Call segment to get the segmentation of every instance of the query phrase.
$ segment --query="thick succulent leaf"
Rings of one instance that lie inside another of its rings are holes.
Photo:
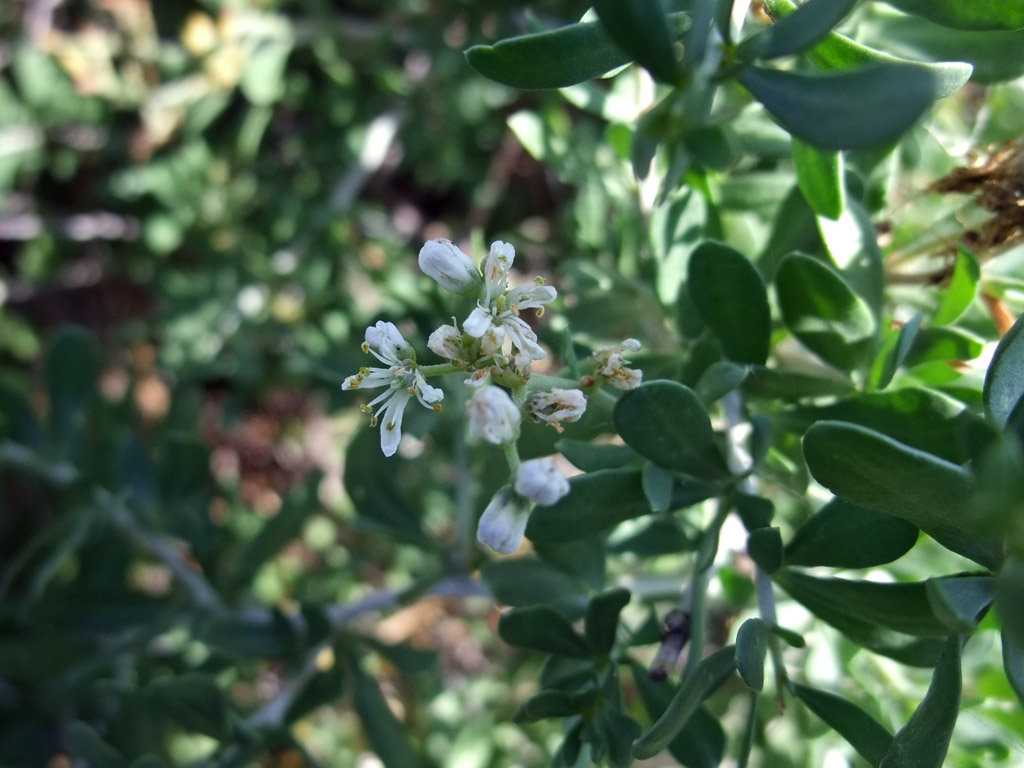
[[[865,361],[875,346],[876,321],[869,307],[849,286],[838,273],[817,259],[801,254],[790,254],[781,263],[776,275],[779,303],[785,323],[801,343],[827,362],[843,370],[855,368]]]
[[[609,37],[638,63],[648,70],[655,79],[670,84],[678,84],[681,69],[677,61],[664,7],[661,0],[633,0],[629,3],[618,0],[595,0],[594,8]]]
[[[957,91],[972,76],[972,65],[956,60],[943,61],[941,56],[933,57],[941,63],[929,63],[902,58],[862,45],[839,33],[832,32],[806,52],[809,60],[824,71],[841,71],[881,63],[893,63],[926,68],[932,72],[938,82],[938,97],[943,98]],[[765,0],[765,6],[774,17],[782,17],[796,12],[801,7],[789,0]]]
[[[933,325],[942,325],[951,323],[964,313],[976,297],[981,275],[980,265],[976,257],[968,250],[961,248],[958,252],[952,275],[948,283],[942,291],[938,307],[932,321]]]
[[[816,614],[823,609],[829,613],[842,612],[854,620],[867,622],[897,632],[922,637],[944,637],[949,634],[949,628],[935,614],[931,607],[925,582],[903,583],[889,583],[833,578],[820,578],[792,569],[784,569],[775,575],[775,579],[789,594]]]
[[[492,45],[479,45],[469,48],[465,53],[468,63],[482,75],[503,84],[522,89],[539,89],[567,87],[602,75],[629,62],[631,57],[614,43],[600,22],[584,22],[545,32],[506,39]]]
[[[986,412],[992,421],[1000,427],[1004,427],[1018,403],[1024,396],[1024,316],[1016,321],[1009,331],[1000,340],[992,359],[984,383],[983,396]]]
[[[709,241],[702,244],[692,253],[688,265],[687,289],[701,319],[709,326],[719,341],[727,357],[736,362],[762,365],[766,362],[770,347],[771,320],[767,292],[761,276],[750,260],[738,251],[724,244]]]
[[[818,149],[794,137],[792,144],[792,157],[797,176],[798,187],[806,200],[816,214],[835,220],[841,216],[845,206],[844,165],[841,152]]]
[[[993,578],[985,576],[942,577],[926,581],[927,597],[934,613],[952,631],[968,635],[976,629],[979,621],[992,603],[994,595]]]
[[[790,55],[804,50],[824,38],[850,11],[858,0],[810,0],[763,31],[745,40],[738,46],[737,55],[742,61],[754,58],[769,59]]]
[[[839,499],[833,499],[798,528],[785,550],[784,560],[787,565],[822,566],[841,568],[865,568],[885,564],[896,560],[912,548],[919,535],[918,529],[904,520],[881,512],[865,509]]]
[[[643,759],[652,757],[665,749],[698,710],[702,702],[718,689],[736,671],[735,646],[726,646],[702,660],[695,669],[682,683],[665,711],[650,729],[634,742],[632,751],[634,758]]]
[[[906,13],[922,17],[941,25],[962,30],[1014,30],[1024,28],[1024,0],[883,0],[888,4]]]
[[[930,535],[945,547],[991,569],[1002,559],[1001,548],[974,509],[973,500],[974,481],[971,473],[961,467],[900,443],[870,429],[842,422],[822,421],[811,427],[804,436],[803,445],[805,459],[814,478],[836,495],[854,504],[904,519]]]
[[[646,458],[659,465],[704,480],[715,481],[728,479],[731,475],[715,442],[709,415],[697,395],[687,387],[676,382],[660,380],[645,383],[638,388],[625,394],[619,399],[614,412],[614,422],[617,430],[627,444]]]
[[[877,767],[892,741],[893,735],[871,715],[857,705],[837,695],[794,683],[790,687],[795,696],[801,700],[807,707],[851,744],[858,753],[873,766]]]
[[[927,693],[907,723],[895,735],[880,763],[880,768],[942,768],[960,708],[962,679],[961,666],[962,641],[960,635],[951,635],[947,640],[944,652],[936,667]]]
[[[739,72],[738,79],[788,132],[812,145],[827,150],[860,149],[876,147],[895,141],[916,122],[941,92],[940,77],[930,69],[885,61],[860,69],[815,75],[747,66]]]
[[[647,514],[651,511],[643,490],[640,469],[610,469],[586,473],[570,479],[570,493],[552,506],[538,506],[531,515],[526,530],[527,537],[536,542],[567,543],[588,535],[604,531],[625,520]]]
[[[501,616],[498,625],[498,633],[507,644],[574,658],[588,658],[592,653],[590,646],[572,627],[571,623],[560,613],[547,605],[537,605],[521,608],[517,608]]]
[[[736,648],[736,667],[741,678],[752,691],[759,692],[763,689],[764,681],[764,668],[769,638],[772,632],[771,627],[759,618],[752,618],[745,621],[740,627],[737,633]]]

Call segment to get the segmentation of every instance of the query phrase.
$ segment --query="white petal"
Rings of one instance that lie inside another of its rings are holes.
[[[514,489],[520,495],[542,505],[548,506],[554,504],[570,492],[570,486],[568,481],[558,469],[553,459],[549,458],[541,458],[525,461],[519,466],[514,477]]]
[[[517,496],[510,488],[506,487],[496,493],[484,511],[478,523],[477,536],[478,540],[500,554],[511,554],[518,549],[523,537],[531,509],[530,503]]]
[[[396,390],[383,409],[383,417],[380,421],[381,441],[381,447],[383,454],[387,457],[393,456],[396,452],[401,439],[401,427],[405,409],[412,395],[407,392]]]
[[[419,253],[418,262],[421,270],[437,282],[442,288],[457,293],[468,293],[476,290],[481,282],[481,276],[472,260],[453,243],[446,239],[434,239],[424,244]]]
[[[478,305],[470,314],[463,324],[463,328],[464,332],[475,338],[479,338],[483,336],[491,326],[493,318],[491,312],[487,309]]]

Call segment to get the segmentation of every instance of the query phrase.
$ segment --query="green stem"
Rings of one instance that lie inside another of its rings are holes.
[[[518,468],[521,462],[518,452],[517,443],[513,441],[502,446],[511,473],[514,473]]]
[[[442,363],[430,365],[418,365],[417,369],[424,377],[428,377],[452,373],[462,372],[464,369],[458,365],[453,363]]]
[[[712,566],[717,552],[720,529],[729,512],[729,505],[723,498],[719,503],[715,517],[702,536],[702,542],[698,551],[696,567],[693,575],[690,593],[690,644],[686,664],[682,678],[684,681],[693,674],[703,657],[707,628],[707,589],[713,570]]]

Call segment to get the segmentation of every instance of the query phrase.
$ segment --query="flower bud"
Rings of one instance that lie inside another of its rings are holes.
[[[591,356],[591,361],[594,369],[593,378],[596,383],[609,384],[618,389],[627,391],[638,388],[642,382],[642,371],[625,367],[629,361],[624,355],[638,351],[641,347],[640,342],[635,339],[629,338],[613,346],[603,348]]]
[[[550,506],[558,501],[570,492],[570,486],[568,480],[558,469],[553,459],[549,458],[541,458],[525,461],[519,466],[514,475],[514,490],[522,496],[544,506]]]
[[[514,441],[518,438],[521,412],[504,389],[496,386],[486,386],[476,391],[466,405],[471,433],[476,436],[495,445],[504,445]]]
[[[477,536],[479,541],[500,554],[510,554],[516,551],[521,543],[533,504],[506,486],[496,493],[484,511],[478,523]]]
[[[482,281],[480,274],[472,260],[453,243],[446,239],[434,239],[426,242],[419,252],[418,263],[422,271],[434,280],[444,289],[461,294],[476,292]]]
[[[526,402],[526,414],[529,419],[536,422],[546,422],[560,432],[562,431],[561,422],[577,422],[585,411],[587,402],[585,394],[581,390],[575,389],[560,389],[556,388],[546,392],[541,392],[534,395]]]

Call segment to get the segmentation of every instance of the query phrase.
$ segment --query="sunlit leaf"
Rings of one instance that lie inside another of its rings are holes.
[[[844,165],[841,152],[823,150],[794,138],[792,144],[792,154],[799,189],[816,214],[837,220],[842,213],[845,205]]]
[[[961,30],[1012,30],[1024,28],[1024,0],[921,0],[883,0],[888,4],[906,13],[920,16],[936,23]]]
[[[839,274],[815,258],[799,254],[791,254],[782,261],[776,276],[780,307],[786,324],[801,343],[827,362],[843,370],[848,370],[859,366],[874,349],[876,326],[875,318],[866,304],[846,283]]]

